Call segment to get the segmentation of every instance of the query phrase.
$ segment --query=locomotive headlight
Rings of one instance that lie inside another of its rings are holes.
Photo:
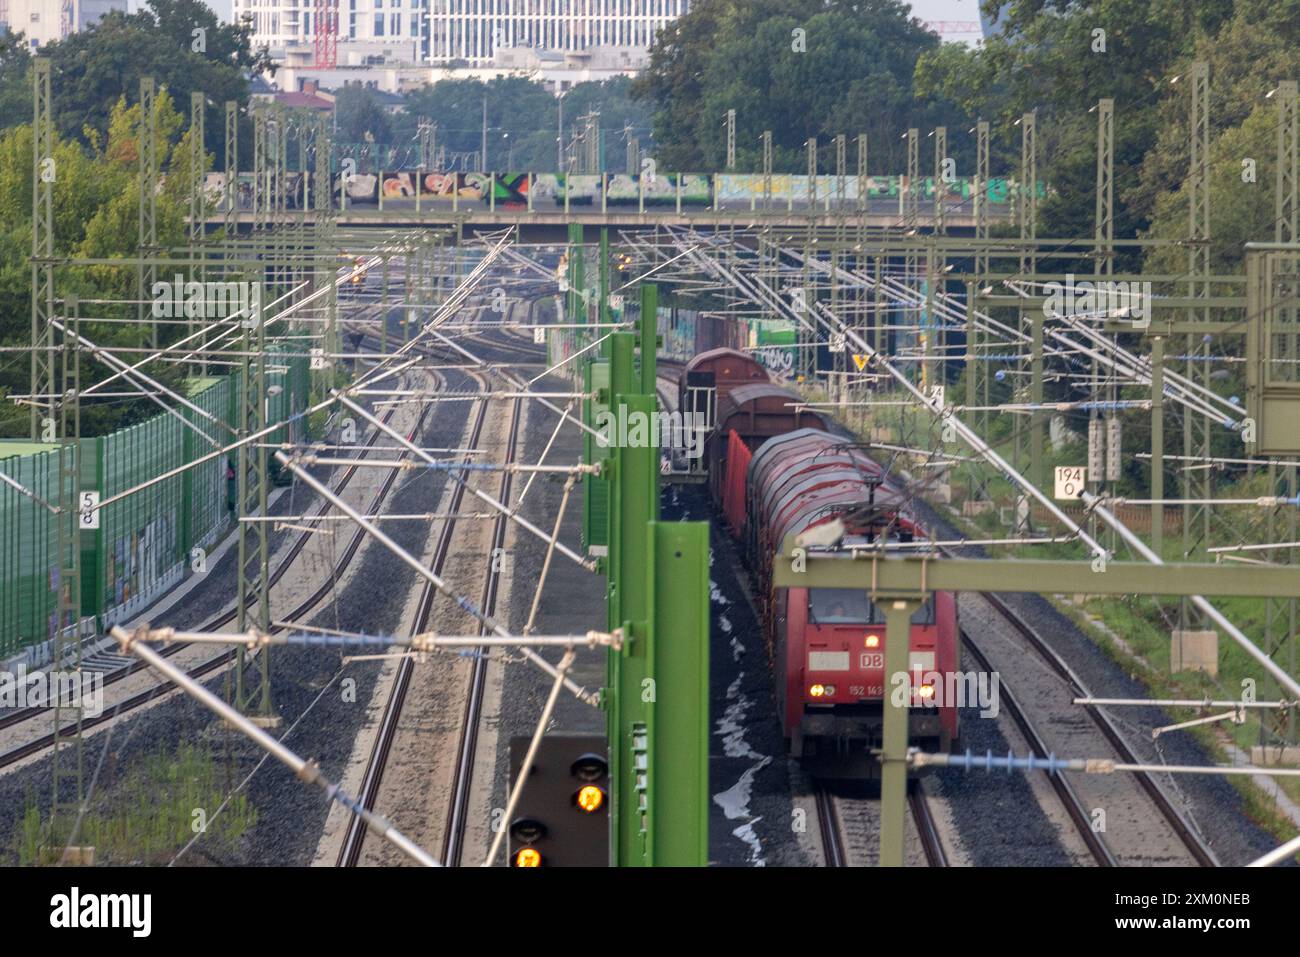
[[[935,694],[935,688],[933,684],[921,684],[917,690],[918,695],[923,699],[928,700],[933,699]]]
[[[810,695],[813,697],[821,697],[827,693],[826,687],[820,684],[814,684],[809,690]]]
[[[825,696],[834,696],[836,689],[834,685],[824,685],[824,692]]]
[[[865,638],[865,647],[870,648],[876,648],[879,646],[880,642],[879,636],[875,635],[867,635]]]

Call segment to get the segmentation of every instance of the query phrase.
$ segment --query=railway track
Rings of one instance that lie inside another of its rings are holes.
[[[824,856],[828,867],[847,867],[847,858],[842,826],[833,797],[825,787],[818,787],[814,793]]]
[[[361,546],[366,534],[359,528],[349,541],[328,579],[288,613],[282,620],[290,621],[302,618],[333,593],[338,577],[348,568]],[[126,697],[98,716],[82,718],[82,731],[99,727],[147,704],[167,688],[163,683]],[[39,735],[0,754],[0,770],[49,749],[67,727]],[[104,660],[119,666],[104,674],[103,686],[115,684],[144,670],[146,666],[138,660],[107,654]],[[285,557],[272,572],[269,581],[271,588],[289,571],[314,533],[304,532],[297,537]],[[187,670],[190,678],[201,679],[227,665],[236,657],[232,648]],[[16,711],[0,720],[0,730],[38,718],[53,709],[42,705]],[[400,470],[392,469],[384,479],[367,513],[370,517],[378,514],[396,482]],[[237,609],[229,609],[194,630],[216,632],[237,619]],[[341,494],[359,470],[359,465],[347,466],[334,490],[336,494]],[[190,647],[183,642],[161,649],[160,654],[171,657]],[[383,432],[376,428],[366,443],[362,456],[374,447]],[[418,435],[422,431],[429,409],[421,414],[412,435]],[[329,502],[322,502],[313,514],[320,515],[330,511]],[[381,418],[386,424],[395,413],[391,410]],[[281,628],[273,627],[271,632],[280,632]]]
[[[457,750],[456,774],[450,806],[451,812],[444,842],[443,861],[450,866],[459,866],[462,856],[478,731],[484,698],[488,658],[481,648],[480,653],[473,658],[470,690],[462,720],[462,731]],[[495,616],[501,576],[495,563],[490,563],[480,600],[480,606],[488,615]],[[505,463],[515,463],[517,440],[522,417],[522,399],[512,401],[512,416],[505,452]],[[507,530],[506,516],[499,513],[494,521],[491,554],[499,554],[498,549],[504,549]],[[497,499],[508,505],[513,485],[513,473],[503,471]],[[479,635],[486,634],[486,629],[480,625]]]
[[[880,809],[878,800],[858,797],[847,798],[836,796],[825,786],[818,786],[814,795],[826,867],[846,867],[855,864],[872,864],[878,860],[878,843],[880,830]],[[907,806],[908,836],[915,832],[924,861],[928,867],[947,867],[949,860],[929,800],[920,781],[908,781]]]
[[[1092,826],[1089,810],[1069,780],[1061,775],[1049,775],[1049,782],[1080,837],[1097,865],[1106,867],[1118,866],[1118,861],[1107,844]],[[1004,679],[1000,676],[999,705],[1010,717],[1036,757],[1045,758],[1052,752]],[[987,674],[995,670],[992,664],[966,632],[962,631],[962,643],[964,648]]]
[[[928,799],[920,782],[914,782],[908,793],[908,805],[919,835],[922,850],[930,867],[948,867],[948,861],[937,823],[935,819]]]
[[[1219,865],[1218,858],[1150,773],[1127,771],[1126,776],[1133,780],[1192,860],[1200,866],[1215,867]],[[1091,693],[1081,679],[1037,631],[996,594],[980,594],[982,598],[1068,690],[1072,697],[1090,697]],[[1094,826],[1091,814],[1076,789],[1062,775],[1054,774],[1048,777],[1086,846],[1099,866],[1116,866],[1122,864],[1126,851],[1117,852]],[[1008,686],[1004,672],[1000,671],[1000,706],[1005,708],[1037,757],[1047,757],[1051,752],[1048,740],[1032,722],[1025,708]],[[1083,706],[1082,711],[1122,763],[1143,763],[1108,716],[1097,707]],[[967,632],[963,631],[963,646],[989,674],[995,670],[993,663]]]
[[[479,724],[484,693],[487,658],[481,654],[473,657],[456,756],[447,827],[444,834],[442,860],[448,865],[458,864],[462,850]],[[366,765],[358,800],[366,809],[375,809],[414,672],[414,658],[407,656],[400,660]],[[336,862],[339,867],[358,867],[368,832],[359,816],[351,816]],[[451,554],[451,545],[457,523],[455,519],[444,521],[429,567],[441,577]],[[417,606],[414,629],[418,632],[429,629],[436,590],[428,581],[423,586]],[[490,615],[494,614],[500,575],[490,561],[478,607]],[[522,400],[515,399],[506,447],[506,463],[513,463],[521,419]],[[466,448],[478,448],[488,419],[489,399],[481,400]],[[506,515],[498,514],[494,520],[491,549],[503,548],[506,531]],[[466,493],[465,485],[456,483],[447,511],[452,514],[460,512]],[[513,475],[503,471],[498,500],[508,502]],[[487,381],[479,379],[483,392],[489,391]]]

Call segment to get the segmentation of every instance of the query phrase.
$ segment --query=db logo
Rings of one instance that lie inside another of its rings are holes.
[[[883,653],[875,652],[863,652],[860,657],[860,670],[879,670],[884,668],[884,657]]]

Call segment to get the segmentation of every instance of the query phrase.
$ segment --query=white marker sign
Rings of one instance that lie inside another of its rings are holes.
[[[1075,500],[1079,499],[1086,485],[1086,468],[1082,466],[1075,467],[1056,467],[1054,471],[1054,495],[1055,499]]]
[[[96,530],[100,527],[100,517],[98,508],[101,494],[97,491],[82,491],[79,498],[79,529]]]

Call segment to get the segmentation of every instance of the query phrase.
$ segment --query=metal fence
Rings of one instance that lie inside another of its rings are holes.
[[[0,444],[0,471],[21,486],[22,491],[8,483],[0,483],[0,659],[9,657],[25,647],[48,640],[56,632],[60,564],[57,559],[58,519],[49,507],[58,503],[59,454],[55,446],[5,442]]]
[[[232,442],[233,432],[187,408],[179,416],[165,413],[107,435],[80,441],[80,491],[98,491],[101,502],[134,488],[138,490],[99,509],[98,528],[81,530],[81,615],[97,617],[100,628],[130,617],[182,578],[198,548],[207,549],[233,524],[234,502],[230,492],[234,456],[216,456],[175,476],[149,482]],[[51,638],[56,631],[60,566],[57,556],[58,527],[52,510],[8,483],[0,483],[0,660]],[[299,353],[279,353],[269,361],[266,405],[269,421],[289,421],[269,437],[272,442],[297,442],[307,437],[304,410],[309,402],[310,374],[308,357]],[[58,504],[59,457],[55,446],[0,442],[0,471],[47,504]],[[239,374],[189,381],[189,401],[224,424],[238,421]]]

